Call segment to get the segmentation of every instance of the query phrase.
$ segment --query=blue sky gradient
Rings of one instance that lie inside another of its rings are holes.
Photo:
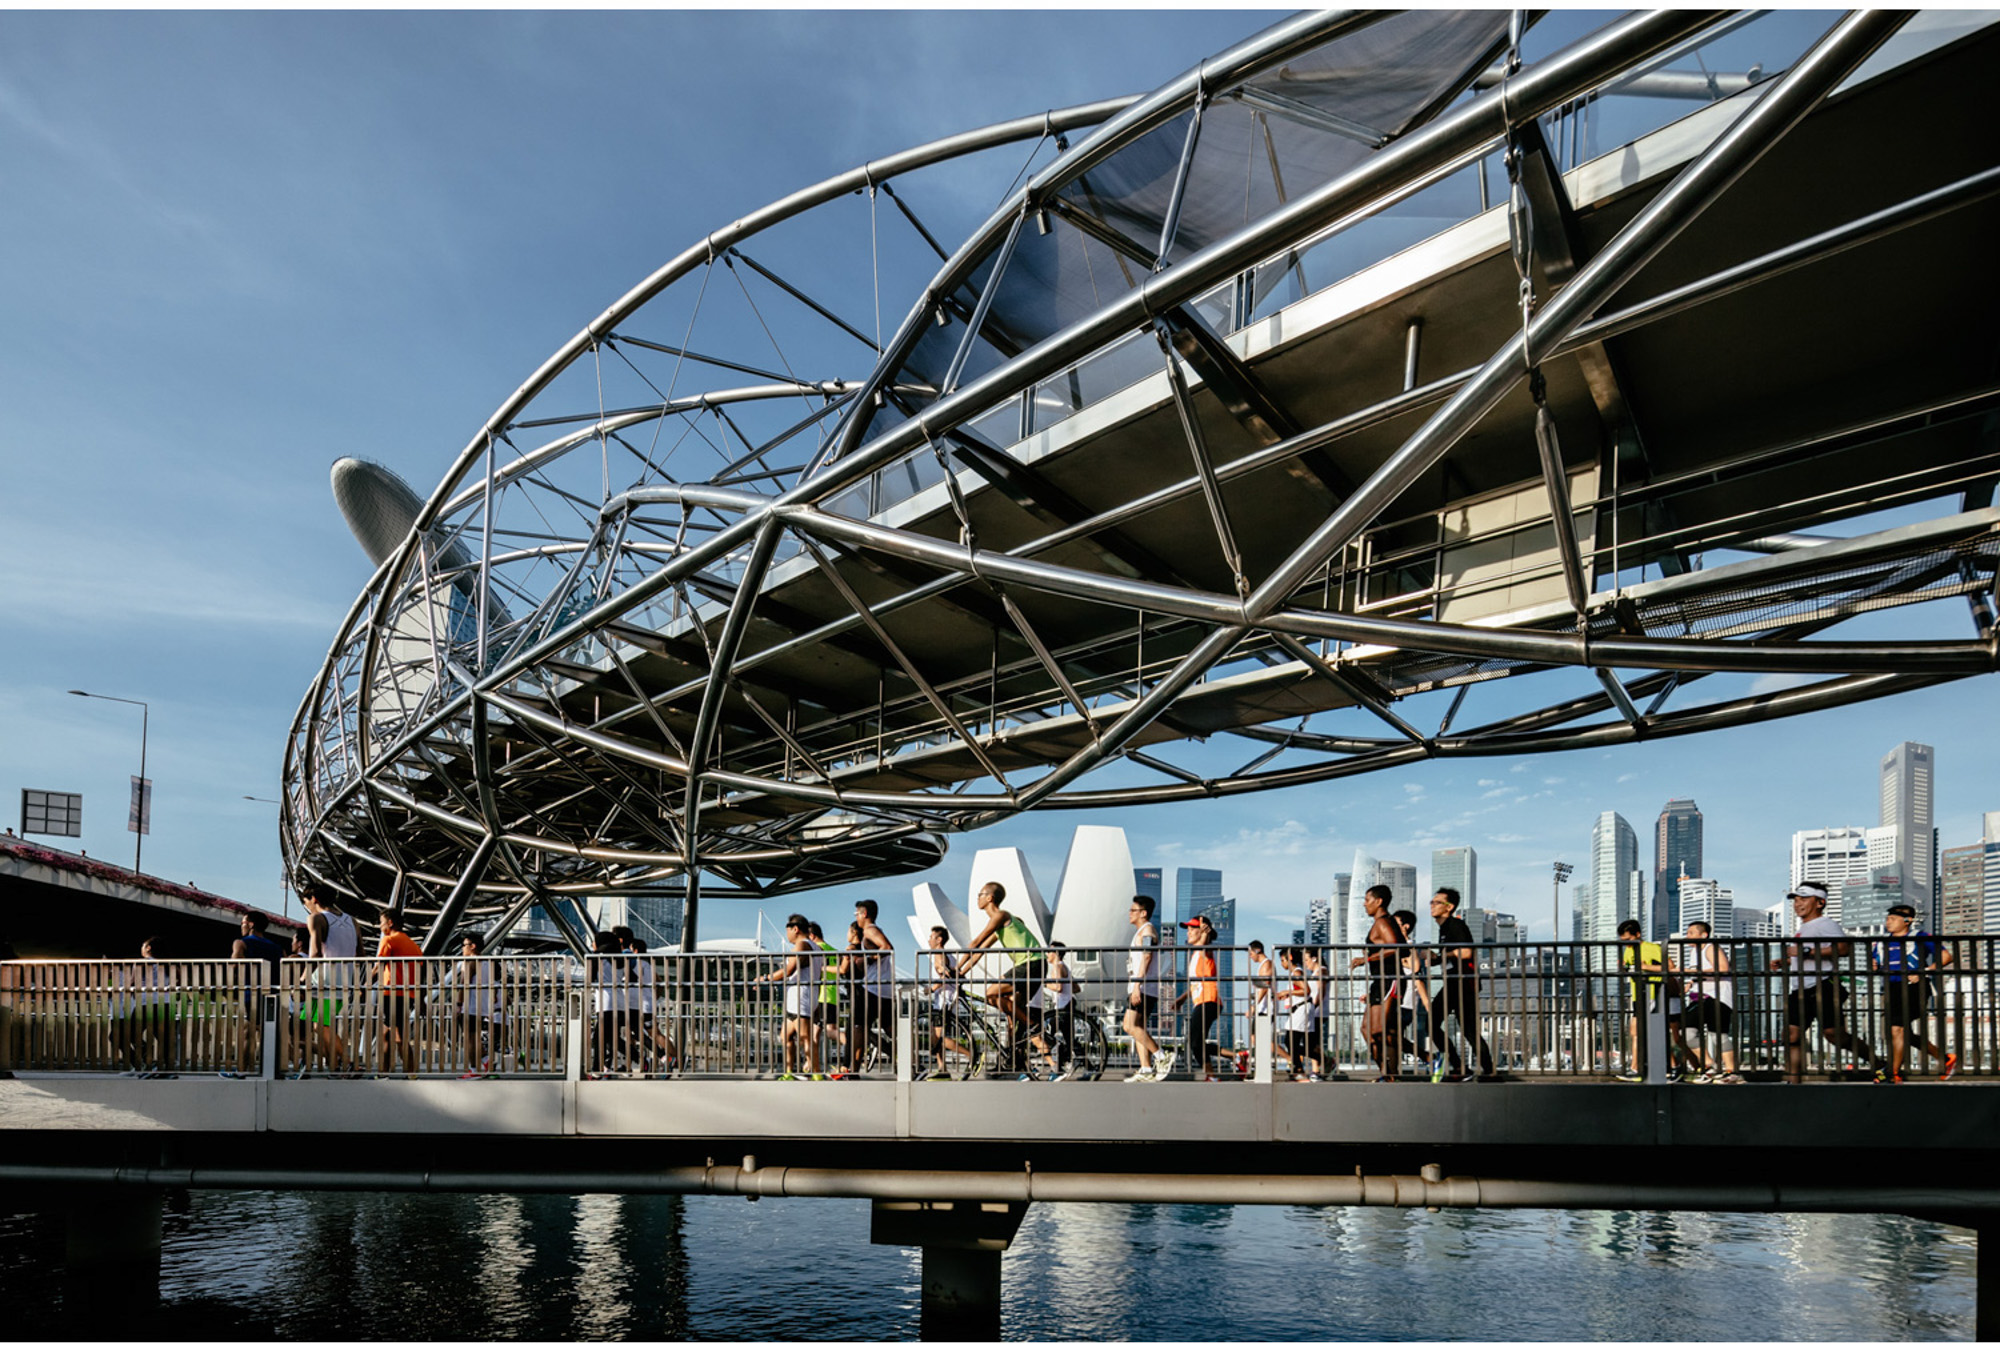
[[[969,13],[15,13],[0,14],[0,438],[0,598],[0,825],[16,826],[22,787],[83,791],[88,852],[129,863],[125,779],[137,769],[138,711],[64,695],[71,686],[151,701],[155,818],[147,869],[257,904],[278,904],[276,809],[241,797],[275,798],[287,724],[370,567],[333,508],[326,472],[346,454],[385,462],[426,494],[489,412],[546,356],[635,281],[713,228],[833,172],[958,129],[1156,85],[1277,16],[1255,12]],[[1427,867],[1431,847],[1469,843],[1481,852],[1482,901],[1547,930],[1549,859],[1585,860],[1593,818],[1615,807],[1646,839],[1666,798],[1693,796],[1706,813],[1710,872],[1736,887],[1740,905],[1778,900],[1793,829],[1876,821],[1876,760],[1905,737],[1938,747],[1937,802],[1946,847],[1976,838],[1979,811],[2000,807],[1993,676],[1865,706],[1729,733],[1601,752],[1430,765],[1330,785],[1181,808],[1025,818],[957,841],[935,880],[962,900],[973,849],[1017,843],[1052,897],[1071,828],[1084,820],[1124,826],[1139,864],[1218,866],[1241,905],[1240,937],[1279,935],[1361,847]],[[1963,606],[1872,621],[1861,633],[1969,634]],[[939,233],[964,233],[993,206],[969,191],[927,203]],[[755,905],[710,902],[703,933],[748,933]],[[858,889],[765,905],[841,919]],[[898,912],[916,878],[872,886]],[[1240,755],[1194,750],[1226,770]]]

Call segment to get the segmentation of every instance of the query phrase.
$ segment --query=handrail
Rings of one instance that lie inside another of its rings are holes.
[[[1433,940],[1394,945],[1157,946],[1135,1001],[1128,948],[916,950],[914,973],[896,974],[881,950],[566,956],[286,959],[273,971],[257,960],[20,960],[0,963],[0,1067],[21,1074],[484,1078],[1129,1078],[1150,1063],[1137,1034],[1162,1049],[1163,1078],[1204,1071],[1220,1080],[1495,1077],[1540,1081],[1626,1077],[2000,1077],[2000,935],[1970,934],[1903,939],[1872,932],[1826,942],[1846,950],[1797,956],[1788,937],[1473,944],[1470,970]],[[1790,1066],[1785,1035],[1793,1023],[1804,1029]]]

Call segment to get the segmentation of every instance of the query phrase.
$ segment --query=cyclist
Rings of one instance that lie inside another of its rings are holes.
[[[980,889],[976,904],[986,915],[987,923],[969,947],[969,952],[957,967],[961,976],[970,971],[981,957],[979,951],[996,943],[1008,953],[1011,964],[1005,976],[989,985],[984,994],[986,1000],[1002,1013],[1007,1022],[1009,1069],[1017,1072],[1023,1069],[1014,1065],[1016,1049],[1023,1045],[1021,1035],[1029,999],[1044,977],[1045,961],[1040,945],[1025,924],[1001,907],[1006,891],[999,882],[989,882]]]

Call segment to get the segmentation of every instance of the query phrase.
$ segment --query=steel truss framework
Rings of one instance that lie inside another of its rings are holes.
[[[1023,118],[871,162],[713,232],[632,289],[549,359],[484,424],[353,606],[296,717],[285,760],[284,846],[296,876],[431,917],[432,951],[468,913],[499,914],[502,930],[538,902],[574,937],[581,895],[683,894],[691,945],[699,891],[762,896],[920,867],[940,857],[943,837],[1024,811],[1169,802],[1321,781],[1443,756],[1516,755],[1726,728],[1993,671],[2000,379],[1990,329],[1997,169],[1967,73],[1990,72],[1996,45],[1983,31],[1862,71],[1908,16],[1852,14],[1758,78],[1702,82],[1665,68],[1748,21],[1704,12],[1634,14],[1526,67],[1510,15],[1337,13],[1282,22],[1149,95]],[[1970,608],[1970,637],[1855,639],[1824,632],[1865,613],[1947,598]],[[992,216],[949,252],[931,223],[975,169],[1008,183]],[[1697,99],[1594,155],[1612,110],[1692,92]],[[1175,741],[1237,739],[1242,763],[1223,773],[1176,763]],[[1789,689],[1698,699],[1715,673],[1784,674]],[[1807,529],[1917,503],[1932,516],[1830,536]],[[1916,117],[1936,130],[1921,150],[1884,151]]]

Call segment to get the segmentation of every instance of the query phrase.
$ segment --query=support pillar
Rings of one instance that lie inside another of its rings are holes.
[[[922,1247],[920,1336],[923,1341],[998,1342],[1001,1336],[1001,1250],[961,1248],[945,1244],[928,1244]]]
[[[64,1322],[73,1336],[133,1338],[153,1326],[159,1309],[163,1195],[160,1189],[119,1187],[79,1190],[65,1205],[65,1263]]]
[[[877,1199],[871,1209],[871,1243],[921,1248],[922,1256],[920,1336],[924,1341],[999,1341],[1001,1333],[1002,1256],[1016,1232],[1028,1204],[954,1201],[926,1202]]]
[[[2000,1342],[2000,1218],[1985,1214],[1975,1228],[1976,1235],[1974,1336],[1978,1342]]]

